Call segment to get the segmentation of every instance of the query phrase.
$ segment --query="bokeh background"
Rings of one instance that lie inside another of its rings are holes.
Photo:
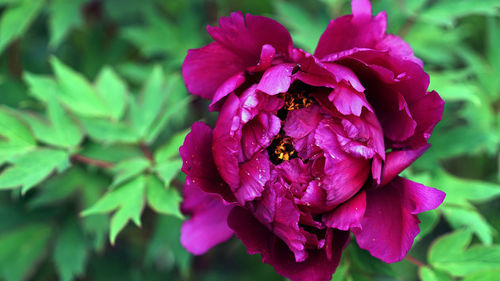
[[[218,18],[236,10],[273,17],[288,28],[297,46],[312,52],[328,21],[351,11],[347,0],[286,1],[256,0],[101,0],[0,0],[0,280],[12,281],[29,280],[184,280],[188,281],[257,280],[285,280],[269,266],[260,262],[260,256],[249,256],[240,241],[233,239],[200,257],[190,256],[179,243],[179,231],[183,218],[178,209],[183,176],[179,171],[181,164],[177,151],[191,123],[200,119],[212,124],[217,116],[207,111],[207,102],[187,94],[179,71],[187,50],[210,42],[204,26],[216,24]],[[443,120],[435,129],[428,152],[404,173],[406,177],[443,190],[448,194],[440,209],[421,213],[421,232],[407,258],[395,264],[382,263],[351,242],[332,280],[366,280],[481,281],[500,280],[500,175],[499,171],[500,109],[500,0],[372,0],[374,12],[387,11],[389,32],[397,34],[409,42],[431,76],[431,89],[437,90],[446,102]]]

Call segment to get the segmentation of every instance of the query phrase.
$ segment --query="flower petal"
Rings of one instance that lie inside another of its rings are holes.
[[[195,122],[192,126],[191,131],[186,137],[184,143],[179,149],[180,154],[183,161],[182,171],[187,175],[191,184],[195,185],[206,192],[218,194],[227,202],[234,202],[235,200],[234,196],[226,183],[222,179],[215,165],[212,154],[212,130],[209,126],[202,122]]]
[[[239,171],[241,181],[239,187],[235,191],[235,195],[241,205],[244,205],[246,201],[251,201],[260,196],[264,188],[265,183],[269,180],[270,176],[270,162],[268,158],[267,151],[265,151],[255,155],[252,159],[242,164]]]
[[[229,239],[233,235],[233,231],[228,227],[227,222],[228,215],[233,206],[231,205],[225,205],[218,199],[204,192],[194,184],[190,184],[191,180],[187,180],[184,189],[184,200],[182,204],[182,209],[184,213],[191,214],[191,218],[184,222],[181,231],[181,236],[180,240],[182,245],[191,253],[197,255],[203,254],[214,246]]]
[[[285,64],[279,64],[272,67],[266,70],[259,83],[257,89],[270,95],[276,95],[285,92],[289,89],[292,79],[291,77],[293,69],[296,66],[293,64],[287,63]]]
[[[182,74],[187,88],[190,93],[200,96],[206,99],[212,99],[217,89],[229,78],[245,70],[247,66],[246,62],[236,54],[218,43],[214,42],[201,48],[189,50],[182,67]]]
[[[388,263],[400,261],[406,255],[419,231],[418,223],[420,222],[415,214],[438,207],[443,201],[445,194],[438,190],[398,177],[384,187],[367,191],[367,204],[365,214],[361,222],[362,229],[353,229],[354,234],[360,247],[367,250],[374,256]]]
[[[296,262],[293,254],[288,248],[288,246],[254,218],[252,214],[243,208],[237,207],[231,211],[228,219],[228,223],[245,245],[249,254],[262,254],[262,261],[273,266],[278,273],[289,278],[293,281],[320,281],[329,280],[334,272],[340,260],[341,254],[349,239],[349,232],[337,231],[333,231],[329,239],[331,242],[326,249],[314,250],[309,250],[308,258],[303,262]],[[325,253],[328,249],[329,253]]]
[[[322,220],[327,227],[334,228],[341,230],[347,231],[351,229],[357,228],[361,228],[361,221],[365,212],[366,206],[366,195],[365,191],[361,191],[360,193],[354,196],[346,202],[341,205],[331,212],[323,216]]]
[[[271,46],[275,49],[276,53],[286,57],[293,44],[289,33],[281,24],[269,18],[261,16],[256,16],[248,14],[244,17],[243,13],[239,12],[234,12],[228,17],[222,17],[219,21],[219,27],[208,26],[207,30],[214,40],[232,51],[243,59],[248,67],[257,65],[258,64],[263,46],[267,44]],[[228,63],[232,63],[229,59]]]
[[[404,150],[394,151],[387,154],[384,164],[382,172],[382,181],[379,186],[382,186],[392,181],[401,172],[409,166],[427,150],[431,145],[426,145],[414,150]]]

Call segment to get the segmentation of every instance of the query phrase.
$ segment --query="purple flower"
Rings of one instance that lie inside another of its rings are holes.
[[[372,18],[369,0],[352,0],[353,15],[347,15],[332,21],[322,35],[314,56],[294,47],[287,29],[275,21],[265,17],[235,13],[220,19],[219,26],[206,28],[215,41],[206,46],[189,51],[183,66],[183,74],[188,90],[193,94],[211,100],[210,109],[220,113],[214,129],[201,122],[195,123],[180,149],[186,181],[182,209],[192,217],[183,224],[181,242],[192,254],[202,254],[215,245],[235,235],[242,240],[250,254],[261,253],[263,261],[272,265],[277,272],[293,280],[330,280],[352,231],[360,247],[386,262],[397,262],[405,256],[419,231],[417,214],[438,207],[444,199],[445,193],[397,176],[429,147],[428,138],[442,115],[444,102],[435,91],[427,92],[430,77],[423,71],[421,61],[414,56],[411,49],[401,38],[385,33],[387,15],[383,12]]]

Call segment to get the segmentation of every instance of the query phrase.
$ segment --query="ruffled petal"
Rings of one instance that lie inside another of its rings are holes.
[[[228,185],[233,189],[239,185],[240,181],[238,169],[238,157],[241,148],[240,146],[241,134],[240,130],[241,124],[241,119],[237,113],[240,107],[240,101],[234,94],[230,94],[226,100],[221,110],[220,114],[213,132],[213,141],[214,145],[211,148],[216,166],[221,176]]]
[[[295,65],[287,63],[285,64],[279,64],[272,67],[266,70],[259,83],[257,89],[270,95],[276,95],[280,93],[286,92],[289,88],[292,81],[292,72]]]
[[[368,102],[365,97],[364,94],[354,90],[352,88],[345,85],[341,83],[332,91],[328,98],[332,102],[339,112],[344,115],[348,115],[352,114],[359,117],[361,114],[363,108],[373,112],[373,110]]]
[[[233,231],[228,226],[227,221],[228,215],[233,206],[231,205],[225,205],[218,199],[204,192],[195,185],[190,183],[189,178],[184,187],[184,200],[182,204],[182,209],[184,213],[191,215],[191,218],[184,222],[181,229],[181,235],[180,240],[182,245],[191,253],[197,255],[203,254],[214,246],[229,239],[233,235]]]
[[[410,147],[418,147],[426,144],[433,130],[437,123],[441,120],[444,109],[444,102],[441,98],[437,92],[433,91],[427,93],[423,98],[410,105],[410,109],[412,113],[413,117],[417,124],[414,135],[406,142]]]
[[[322,118],[323,118],[320,113],[320,107],[314,105],[308,106],[310,107],[295,110],[288,112],[283,128],[287,136],[299,139],[305,137],[314,130],[315,130]]]
[[[246,159],[251,159],[255,153],[265,149],[270,145],[274,137],[279,133],[281,126],[281,121],[278,117],[273,114],[267,113],[259,113],[256,117],[249,122],[243,127],[242,136],[242,146],[244,155]]]
[[[270,176],[270,162],[268,158],[267,151],[257,154],[251,159],[249,161],[242,164],[239,171],[241,181],[239,187],[235,191],[235,195],[239,202],[243,205],[248,201],[251,201],[260,196],[264,188],[265,183],[269,180]]]
[[[362,229],[353,229],[354,234],[360,247],[367,250],[374,256],[388,263],[400,261],[408,252],[417,234],[419,233],[418,218],[415,214],[438,207],[444,199],[445,194],[437,189],[432,188],[398,177],[382,188],[368,190],[366,211],[361,223]]]
[[[231,211],[228,219],[228,223],[245,245],[249,254],[261,254],[263,262],[272,265],[279,274],[289,278],[293,281],[321,281],[330,280],[340,260],[341,254],[349,239],[349,232],[339,231],[333,231],[329,238],[330,242],[324,249],[308,251],[308,258],[303,262],[296,262],[293,254],[282,240],[278,238],[264,226],[255,219],[251,213],[244,209],[237,207]]]
[[[235,199],[228,185],[222,179],[215,165],[212,154],[212,129],[207,125],[202,122],[195,122],[192,126],[191,131],[186,137],[184,143],[179,149],[180,154],[183,161],[182,171],[187,175],[190,184],[195,185],[202,190],[206,192],[220,194],[225,201],[234,203]]]
[[[387,154],[384,164],[382,172],[382,181],[379,186],[382,186],[392,181],[401,172],[409,166],[425,152],[431,145],[426,145],[414,150],[404,150],[394,151]]]
[[[245,70],[247,66],[246,62],[240,57],[232,51],[217,43],[214,42],[201,48],[189,50],[182,67],[182,74],[187,88],[190,93],[200,96],[206,99],[212,99],[220,86],[227,80],[233,76]]]
[[[306,238],[299,227],[300,212],[290,199],[286,198],[286,192],[280,183],[268,184],[261,198],[255,205],[255,215],[257,219],[269,229],[278,237],[282,239],[293,253],[297,262],[301,262],[307,259],[307,253],[305,248]]]
[[[387,21],[387,17],[384,11],[373,17],[366,13],[371,10],[369,2],[364,0],[363,1],[353,1],[353,11],[357,14],[343,16],[331,21],[327,28],[320,38],[314,55],[320,59],[328,55],[355,48],[374,48],[378,42],[382,39],[385,34]]]
[[[233,92],[240,86],[245,82],[245,77],[243,72],[240,72],[231,77],[224,82],[216,91],[213,97],[213,99],[209,106],[209,110],[211,111],[220,110],[221,104],[220,100],[222,100],[228,95]]]
[[[245,16],[240,12],[234,12],[228,17],[222,17],[219,21],[219,27],[208,26],[207,29],[208,32],[216,42],[231,50],[240,57],[243,58],[247,66],[254,66],[258,64],[263,46],[268,45],[272,46],[275,50],[276,54],[287,56],[293,44],[291,37],[287,30],[279,23],[269,18],[261,16],[256,16],[248,14]]]
[[[365,212],[366,206],[366,195],[365,191],[361,191],[360,193],[354,196],[346,202],[335,209],[331,212],[323,216],[322,220],[327,227],[334,228],[341,230],[347,231],[351,229],[357,228],[361,228],[361,221]]]

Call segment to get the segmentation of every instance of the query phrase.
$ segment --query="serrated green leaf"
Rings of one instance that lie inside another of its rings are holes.
[[[431,186],[436,186],[447,194],[444,202],[448,204],[454,204],[468,206],[468,202],[484,202],[500,196],[500,185],[498,184],[482,181],[459,178],[442,171],[441,170],[431,182]]]
[[[161,163],[167,161],[172,158],[175,157],[179,157],[179,149],[180,147],[183,143],[186,136],[189,132],[190,130],[188,129],[183,131],[179,132],[172,136],[168,142],[155,151],[154,158],[157,163]]]
[[[173,159],[158,163],[155,165],[154,170],[156,173],[166,185],[169,185],[172,180],[179,172],[181,168],[182,164],[182,159],[178,158],[179,159]]]
[[[177,190],[171,188],[167,188],[158,178],[154,176],[150,176],[147,181],[146,186],[146,195],[147,201],[150,207],[157,212],[168,215],[172,215],[182,219],[183,217],[180,211],[179,206],[182,199]]]
[[[108,106],[110,112],[110,116],[115,120],[119,120],[123,115],[128,101],[128,97],[127,86],[123,80],[109,67],[105,67],[101,69],[101,70],[96,80],[96,87],[104,101]]]
[[[85,130],[90,137],[96,141],[107,144],[120,143],[137,143],[139,138],[137,137],[136,133],[132,130],[131,126],[122,122],[103,119],[97,118],[89,118],[81,117],[79,118],[83,125]]]
[[[53,172],[56,170],[60,172],[67,168],[69,164],[68,159],[68,154],[64,151],[49,149],[38,149],[20,156],[12,160],[12,165],[3,171],[0,175],[0,189],[10,189],[20,187],[23,194],[25,193],[30,189],[43,180]]]
[[[145,158],[141,157],[124,160],[116,164],[116,166],[112,169],[115,174],[111,187],[117,186],[133,178],[141,173],[147,169],[151,164],[149,160]]]
[[[75,279],[75,277],[82,276],[84,272],[86,262],[89,254],[86,245],[86,241],[84,236],[75,220],[68,220],[63,227],[56,241],[53,256],[57,271],[61,281],[70,281]]]
[[[71,118],[54,97],[53,97],[48,101],[47,116],[50,124],[45,123],[40,119],[34,116],[26,115],[25,119],[30,125],[37,139],[47,144],[64,148],[74,148],[78,146],[82,139],[83,135],[80,129]]]
[[[493,241],[493,229],[481,214],[477,211],[473,209],[467,209],[448,206],[445,206],[440,209],[443,211],[446,218],[453,228],[458,229],[456,228],[464,227],[470,230],[477,235],[478,238],[486,245],[491,245]]]
[[[59,91],[57,82],[53,78],[49,76],[44,75],[40,75],[27,72],[24,72],[23,77],[24,81],[28,84],[29,88],[29,94],[41,101],[47,103],[54,97],[59,95],[58,91]]]
[[[5,109],[0,107],[0,164],[2,164],[10,159],[10,158],[28,151],[35,148],[36,142],[28,127],[10,112]]]
[[[429,263],[436,268],[445,271],[454,276],[463,276],[486,270],[492,270],[500,268],[500,245],[488,246],[477,245],[467,248],[472,238],[472,232],[465,230],[460,230],[443,236],[434,242],[429,252]]]
[[[144,198],[145,178],[141,175],[117,188],[109,192],[92,206],[82,212],[83,216],[108,213],[112,211],[116,210],[111,219],[110,230],[110,240],[113,245],[118,234],[125,226],[130,219],[137,225],[140,226],[140,217],[144,202]]]
[[[19,281],[26,280],[37,265],[37,261],[44,255],[52,230],[49,225],[36,223],[28,225],[0,234],[0,278],[7,281]]]
[[[50,61],[58,82],[60,90],[59,99],[70,109],[77,114],[87,117],[108,117],[109,112],[102,98],[98,94],[91,84],[79,73],[73,70],[54,57],[52,57]]]
[[[160,66],[156,66],[153,70],[142,91],[140,98],[131,104],[131,118],[132,124],[139,136],[144,137],[147,133],[147,131],[156,119],[161,110],[165,105],[166,95],[164,73]]]
[[[17,4],[13,4],[12,6],[9,6],[7,10],[3,12],[1,17],[0,24],[0,52],[2,52],[7,45],[13,40],[20,36],[24,33],[31,23],[37,16],[44,3],[44,0],[31,0],[27,1],[21,1]]]
[[[453,281],[452,277],[449,276],[445,273],[438,271],[432,269],[426,266],[422,267],[419,267],[419,272],[420,280],[423,281]]]
[[[82,5],[88,0],[74,0],[70,1],[64,0],[52,0],[50,3],[50,15],[49,22],[50,36],[50,40],[49,45],[54,48],[57,47],[71,29],[79,25],[83,22],[82,19]]]

